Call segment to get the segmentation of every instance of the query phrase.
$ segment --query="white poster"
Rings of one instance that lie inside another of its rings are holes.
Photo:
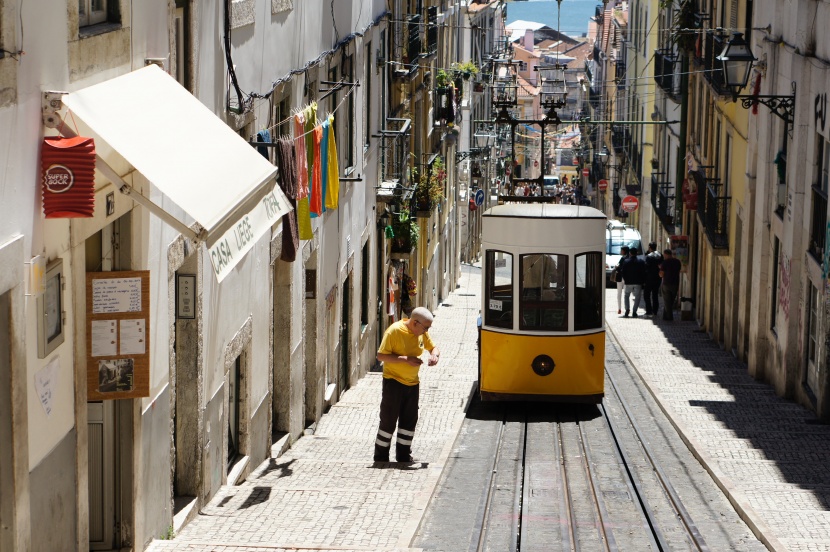
[[[53,400],[53,391],[57,388],[60,364],[59,357],[55,357],[45,366],[35,373],[35,389],[42,406],[48,417],[51,415]]]
[[[116,320],[91,320],[91,357],[109,357],[118,355],[117,349],[118,345],[117,340],[117,333]]]
[[[92,279],[92,314],[135,312],[141,312],[142,308],[141,285],[141,277],[121,278]]]
[[[119,355],[143,355],[146,351],[145,319],[131,319],[129,320],[120,320],[119,329]]]

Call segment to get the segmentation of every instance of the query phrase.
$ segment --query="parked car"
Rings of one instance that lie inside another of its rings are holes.
[[[543,191],[542,195],[547,196],[552,196],[560,190],[560,180],[558,176],[552,175],[545,175],[543,178]]]
[[[636,228],[625,224],[617,220],[609,220],[606,226],[606,282],[608,286],[614,287],[615,283],[611,281],[611,274],[618,264],[621,258],[621,253],[620,251],[623,246],[636,247],[638,252],[638,257],[645,259],[645,254],[640,233]]]

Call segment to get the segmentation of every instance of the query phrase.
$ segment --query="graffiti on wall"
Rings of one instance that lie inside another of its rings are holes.
[[[779,306],[783,313],[785,320],[789,320],[790,298],[791,266],[791,260],[784,255],[782,255],[780,260],[779,273],[779,291],[778,289]]]

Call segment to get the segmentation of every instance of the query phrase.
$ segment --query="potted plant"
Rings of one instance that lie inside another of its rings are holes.
[[[447,123],[447,131],[444,137],[445,142],[449,145],[455,144],[457,140],[460,135],[460,128],[456,125],[452,123]]]
[[[417,180],[418,184],[415,193],[415,200],[419,211],[427,212],[426,216],[430,216],[428,212],[444,198],[444,187],[447,177],[447,173],[442,160],[439,156],[429,170],[421,174]]]
[[[469,80],[470,77],[478,75],[480,69],[471,61],[464,62],[454,62],[451,66],[455,73],[465,80]]]
[[[393,234],[392,243],[392,252],[410,253],[417,246],[419,235],[419,228],[416,220],[411,217],[408,209],[403,208],[398,214],[393,217],[392,226],[391,224]]]

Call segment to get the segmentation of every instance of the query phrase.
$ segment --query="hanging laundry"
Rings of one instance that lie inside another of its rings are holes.
[[[302,240],[309,240],[313,238],[313,233],[310,214],[309,203],[310,197],[301,198],[297,203],[297,218],[299,229],[299,238]]]
[[[334,120],[334,115],[330,114],[327,121],[329,138],[328,140],[327,157],[327,168],[328,176],[324,190],[325,197],[324,206],[331,209],[337,209],[339,202],[339,189],[340,185],[339,178],[339,166],[335,139]]]
[[[297,113],[294,117],[295,153],[298,190],[297,195],[298,200],[307,197],[309,192],[308,183],[307,157],[306,152],[304,132],[304,121],[302,113]]]
[[[279,180],[280,186],[293,209],[282,217],[282,239],[281,260],[292,263],[296,258],[296,254],[299,247],[299,233],[296,215],[296,203],[297,187],[295,151],[293,141],[287,138],[280,138],[277,149],[277,159],[280,176]]]
[[[329,163],[328,152],[330,120],[326,118],[321,125],[321,139],[320,152],[321,168],[322,184],[321,188],[322,192],[322,212],[325,212],[327,208],[326,201],[327,196],[328,174],[328,167]]]
[[[322,180],[322,161],[320,152],[323,133],[322,125],[316,125],[312,131],[314,164],[313,175],[313,184],[310,197],[311,201],[310,206],[312,218],[316,216],[321,216],[324,210],[323,205]]]
[[[304,119],[305,121],[304,130],[306,141],[306,146],[308,173],[310,189],[309,194],[309,207],[311,213],[321,214],[322,210],[322,203],[321,176],[319,164],[319,141],[317,137],[317,104],[314,102],[304,110]]]
[[[272,141],[270,132],[266,128],[257,133],[256,138],[257,142],[262,142],[269,143]],[[269,147],[264,145],[259,145],[259,143],[256,147],[257,151],[270,162]]]

